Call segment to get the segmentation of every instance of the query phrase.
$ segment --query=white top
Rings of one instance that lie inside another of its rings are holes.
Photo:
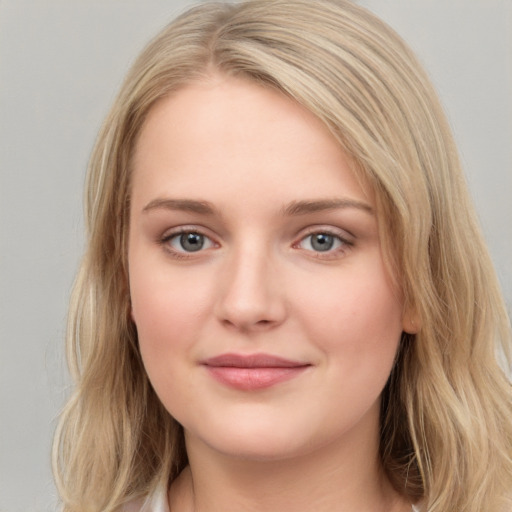
[[[169,508],[168,504],[166,488],[160,488],[153,494],[144,499],[133,501],[129,503],[122,508],[122,512],[169,512]]]
[[[170,512],[169,509],[166,490],[164,489],[159,489],[158,491],[144,500],[138,500],[123,507],[122,512]],[[420,512],[420,510],[414,505],[412,505],[412,512]]]

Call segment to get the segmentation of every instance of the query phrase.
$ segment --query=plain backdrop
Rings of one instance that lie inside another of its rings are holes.
[[[81,198],[85,167],[98,129],[130,63],[149,37],[191,2],[172,0],[0,0],[0,512],[55,511],[57,500],[50,469],[51,440],[57,416],[70,389],[63,349],[67,300],[82,248]],[[512,0],[362,0],[358,3],[368,6],[398,30],[420,56],[439,91],[455,133],[484,230],[510,307],[512,303],[512,44]]]

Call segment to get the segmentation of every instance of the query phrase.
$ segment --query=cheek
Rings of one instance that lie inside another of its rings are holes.
[[[137,328],[140,348],[145,363],[149,370],[149,366],[163,364],[165,356],[183,349],[192,344],[197,335],[206,295],[205,289],[197,286],[198,282],[192,282],[164,268],[150,265],[141,265],[135,256],[130,263],[130,289],[132,304],[132,317]]]
[[[177,411],[186,410],[188,393],[179,386],[188,381],[193,359],[193,348],[196,341],[200,336],[201,312],[204,301],[205,290],[192,285],[190,281],[184,280],[165,269],[148,266],[138,266],[135,258],[130,265],[130,289],[132,297],[133,319],[137,329],[140,352],[145,369],[155,391],[168,411]]]
[[[303,328],[309,332],[310,336],[324,353],[354,373],[367,369],[367,373],[377,370],[387,372],[392,366],[402,331],[401,324],[402,305],[399,296],[393,289],[380,266],[366,265],[361,272],[354,268],[326,282],[318,282],[299,293],[303,296],[302,307]]]

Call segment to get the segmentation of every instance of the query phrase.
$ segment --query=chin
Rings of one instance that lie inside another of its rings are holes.
[[[256,423],[244,424],[238,423],[232,428],[225,428],[215,431],[211,429],[203,435],[196,435],[186,432],[187,449],[193,449],[194,445],[206,445],[208,449],[224,456],[242,461],[269,462],[284,461],[309,455],[313,452],[331,444],[334,439],[333,432],[325,432],[321,436],[317,430],[313,435],[308,435],[306,428],[298,429],[297,424],[281,425],[274,421],[268,424]]]
[[[246,442],[231,443],[229,446],[210,446],[226,456],[243,461],[266,462],[271,462],[282,461],[306,455],[309,451],[303,446],[296,446],[284,445],[279,441],[275,440],[269,440],[265,438],[261,438],[256,440],[252,439]]]
[[[225,456],[236,458],[241,460],[272,461],[287,459],[307,453],[311,448],[311,442],[298,434],[296,426],[284,425],[280,426],[273,422],[266,424],[251,422],[243,422],[231,423],[228,429],[225,424],[216,428],[212,424],[207,432],[191,432],[185,428],[185,437],[187,444],[187,450],[196,445],[206,445],[209,449]]]

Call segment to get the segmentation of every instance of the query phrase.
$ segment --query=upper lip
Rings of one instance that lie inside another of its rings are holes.
[[[309,366],[310,364],[304,362],[286,359],[281,357],[262,353],[246,355],[230,353],[226,353],[213,357],[207,359],[203,361],[203,365],[214,367],[227,367],[250,368],[288,368]]]

